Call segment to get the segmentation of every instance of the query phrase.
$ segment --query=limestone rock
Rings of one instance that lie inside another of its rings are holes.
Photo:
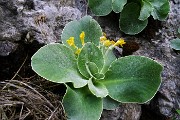
[[[102,114],[102,116],[100,120],[138,120],[140,119],[141,111],[141,105],[135,104],[123,104],[121,105],[117,108],[114,110],[104,110]]]
[[[73,7],[75,3],[71,0],[63,0],[65,1],[59,0],[52,0],[54,1],[46,0],[7,0],[9,1],[0,0],[0,41],[7,41],[12,43],[11,49],[15,44],[14,43],[18,41],[24,42],[26,43],[31,42],[34,40],[44,44],[52,43],[57,42],[61,42],[60,37],[62,31],[65,25],[69,22],[73,20],[77,20],[81,18],[81,13],[77,8],[73,8]],[[7,55],[15,50],[9,51],[10,49],[8,49],[8,54],[4,53],[1,54]],[[3,47],[5,52],[6,47]]]

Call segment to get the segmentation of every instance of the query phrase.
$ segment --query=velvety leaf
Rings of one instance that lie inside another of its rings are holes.
[[[176,111],[180,116],[180,110],[178,109]]]
[[[172,43],[170,44],[172,48],[176,50],[180,50],[180,39],[178,38],[175,39],[170,41]]]
[[[120,104],[120,102],[116,101],[110,97],[109,96],[105,96],[107,97],[103,98],[103,109],[109,110],[113,110],[117,108]]]
[[[180,28],[178,28],[178,32],[180,35]]]
[[[93,76],[99,72],[99,70],[97,66],[94,62],[86,62],[85,64],[87,72],[88,72],[91,77],[95,77]]]
[[[71,49],[61,44],[50,44],[41,48],[33,55],[31,65],[32,63],[32,69],[39,75],[45,78],[50,81],[56,82],[57,83],[61,83],[72,82],[74,85],[74,87],[79,88],[84,86],[87,84],[87,80],[83,79],[80,74],[77,67],[77,61],[75,58],[74,54]]]
[[[88,1],[89,6],[91,9],[91,10],[95,15],[102,16],[108,15],[112,10],[117,13],[121,12],[124,6],[127,2],[127,0],[88,0],[89,2]]]
[[[88,82],[88,85],[89,89],[95,96],[100,97],[102,98],[107,96],[108,95],[108,91],[104,85],[100,83],[95,80],[90,79]]]
[[[114,47],[110,46],[112,47],[107,48],[109,49],[105,52],[104,58],[104,62],[105,60],[103,67],[101,71],[101,73],[105,74],[106,72],[109,68],[112,62],[116,60],[117,59],[113,52]]]
[[[92,94],[90,92],[87,87],[84,87],[80,89],[75,89],[71,87],[67,87],[67,92],[64,97],[63,102],[63,104],[65,109],[66,115],[67,113],[68,120],[99,120],[100,117],[103,109],[102,100],[101,98],[98,98]]]
[[[169,0],[149,0],[149,1],[152,5],[153,6],[153,10],[151,14],[152,15],[154,19],[163,20],[167,17],[170,10],[170,7]]]
[[[104,77],[104,74],[99,73],[99,70],[96,64],[92,62],[89,62],[85,64],[87,72],[89,73],[90,77],[94,77],[93,78],[98,80],[103,79],[104,79],[105,75]]]
[[[101,73],[96,73],[95,75],[94,73],[94,78],[98,80],[104,79],[105,75]]]
[[[112,0],[88,0],[88,4],[91,10],[95,15],[102,16],[108,15],[112,10]]]
[[[140,10],[140,6],[136,3],[130,3],[126,5],[122,11],[120,17],[120,29],[127,34],[129,34],[133,35],[138,33],[142,31],[147,25],[148,21],[147,19],[143,21],[139,20],[138,17],[139,19]]]
[[[150,16],[153,9],[153,8],[150,2],[146,0],[142,0],[142,5],[139,18],[138,19],[143,21],[147,19],[148,19],[149,15]]]
[[[86,67],[86,63],[92,62],[96,64],[99,70],[101,70],[103,66],[104,62],[104,61],[102,53],[97,46],[96,46],[92,43],[86,43],[82,49],[78,57],[78,68],[81,74],[87,78],[90,78],[89,72],[88,72]]]
[[[150,59],[145,57],[139,56],[130,56],[126,57],[123,57],[112,63],[111,67],[107,73],[104,75],[106,76],[104,80],[99,81],[105,85],[109,92],[109,96],[114,99],[120,102],[127,103],[127,102],[136,103],[144,103],[151,99],[154,96],[158,89],[160,85],[161,81],[161,77],[160,77],[162,70],[162,66],[153,60]]]
[[[112,7],[113,11],[117,13],[121,12],[124,6],[127,2],[127,0],[112,0]]]
[[[68,23],[63,30],[61,37],[63,44],[67,45],[68,46],[69,46],[66,41],[71,37],[74,37],[75,39],[75,45],[80,48],[82,47],[82,46],[79,35],[80,35],[83,30],[85,33],[85,42],[91,42],[95,44],[95,45],[99,45],[99,41],[101,36],[102,36],[102,32],[101,28],[97,22],[89,16],[86,16],[84,17],[78,21],[75,21],[77,20]]]

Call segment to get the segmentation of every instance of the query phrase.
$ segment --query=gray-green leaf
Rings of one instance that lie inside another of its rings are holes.
[[[180,39],[178,38],[175,39],[170,41],[171,43],[170,44],[172,48],[176,50],[180,50]]]
[[[95,15],[102,16],[108,15],[112,10],[112,0],[88,0],[88,4],[91,9],[91,10]]]
[[[87,87],[84,87],[80,89],[76,89],[67,86],[67,92],[64,97],[63,102],[64,107],[67,114],[68,120],[99,120],[100,117],[103,109],[103,105],[102,100],[101,98],[98,98],[92,94],[90,92]]]
[[[116,101],[110,97],[109,96],[105,96],[107,97],[103,98],[103,109],[109,110],[113,110],[117,108],[120,104],[120,102]]]
[[[117,13],[121,12],[124,6],[127,2],[127,0],[112,0],[112,7],[113,11]]]
[[[151,4],[148,0],[142,0],[142,5],[139,18],[138,19],[143,21],[147,19],[148,19],[149,15],[150,16],[153,9],[153,8]]]
[[[180,116],[180,110],[178,109],[176,111]]]
[[[78,57],[78,68],[81,74],[87,78],[88,78],[92,77],[90,76],[88,70],[87,72],[86,63],[91,62],[95,63],[97,66],[99,70],[101,70],[103,66],[104,62],[103,56],[102,53],[97,46],[96,46],[92,43],[86,43],[82,49]]]
[[[127,102],[136,103],[144,103],[150,100],[154,96],[158,89],[160,85],[161,81],[161,77],[160,77],[162,70],[162,66],[158,63],[148,58],[139,56],[130,56],[126,57],[123,57],[112,63],[110,70],[105,74],[105,79],[100,81],[101,82],[105,85],[109,92],[109,96],[110,96],[114,99],[120,102],[127,103]]]
[[[85,43],[87,42],[91,42],[95,44],[95,45],[99,45],[99,41],[101,36],[102,36],[102,30],[100,26],[97,22],[98,21],[96,21],[89,16],[86,16],[82,18],[78,21],[72,21],[67,24],[63,30],[61,37],[63,44],[66,44],[64,45],[69,46],[66,41],[71,37],[74,37],[75,39],[75,45],[79,48],[83,47],[82,46],[82,43],[81,43],[79,35],[82,33],[83,30],[85,33]]]
[[[109,14],[112,10],[117,13],[121,12],[124,6],[127,2],[127,0],[88,0],[88,4],[94,14],[100,16],[104,16]]]
[[[152,5],[153,6],[153,10],[151,14],[152,15],[154,19],[163,20],[167,17],[170,10],[170,7],[169,0],[149,0],[149,1]]]
[[[142,21],[138,19],[139,18],[140,10],[140,6],[136,3],[130,3],[126,5],[122,11],[120,17],[120,29],[127,34],[129,34],[133,35],[141,32],[147,25],[148,21],[147,19],[143,21]]]
[[[32,60],[32,69],[39,75],[47,79],[48,80],[58,83],[62,83],[71,82],[73,83],[75,88],[79,88],[84,86],[87,84],[87,80],[83,79],[80,74],[77,67],[77,61],[75,58],[75,56],[72,50],[65,46],[61,44],[50,44],[41,48],[33,55]]]
[[[106,52],[105,51],[104,59],[104,63],[103,67],[101,71],[101,73],[105,74],[106,72],[109,68],[112,62],[116,60],[117,59],[113,52],[114,47],[112,45],[111,48],[110,46]]]
[[[99,73],[99,70],[97,66],[94,62],[86,62],[85,64],[87,72],[88,72],[91,77],[94,77],[95,74]]]
[[[88,82],[88,85],[89,89],[95,96],[100,97],[102,98],[107,96],[108,95],[108,91],[105,86],[101,83],[98,82],[98,81],[90,79]]]

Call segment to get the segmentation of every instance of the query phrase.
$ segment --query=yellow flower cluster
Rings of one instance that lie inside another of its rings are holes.
[[[123,47],[123,46],[126,42],[125,43],[124,39],[120,38],[117,42],[111,41],[108,39],[107,38],[105,33],[104,32],[102,37],[100,37],[100,42],[103,43],[104,46],[108,47],[112,45],[116,46],[120,46]]]
[[[127,43],[123,40],[125,39],[120,38],[114,45],[115,46],[119,46],[119,44],[122,48],[124,44],[125,44]]]
[[[67,40],[65,41],[67,42],[69,46],[71,46],[76,50],[75,53],[76,55],[80,55],[78,54],[80,53],[82,48],[78,48],[75,44],[74,39],[76,38],[73,37],[71,37]],[[80,35],[79,35],[81,43],[82,43],[82,45],[83,47],[85,43],[84,39],[85,37],[85,33],[83,30]]]

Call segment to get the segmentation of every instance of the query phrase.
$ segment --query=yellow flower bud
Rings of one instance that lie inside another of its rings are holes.
[[[85,44],[84,40],[85,36],[85,32],[83,30],[79,36],[82,44],[83,46]]]

